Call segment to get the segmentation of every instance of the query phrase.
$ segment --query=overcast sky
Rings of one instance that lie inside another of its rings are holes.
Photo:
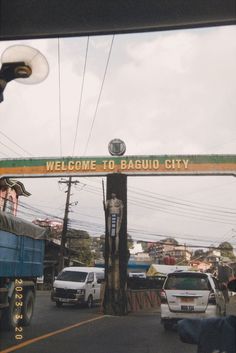
[[[108,36],[86,37],[40,40],[0,42],[0,55],[8,47],[14,45],[28,45],[39,50],[47,59],[49,66],[49,74],[43,82],[37,85],[25,85],[14,81],[9,84],[4,93],[4,101],[0,106],[1,119],[0,132],[0,158],[63,156],[108,156],[108,142],[114,138],[121,138],[127,145],[126,155],[201,154],[236,154],[236,40],[236,26],[182,30]],[[134,239],[159,240],[166,236],[173,236],[181,243],[200,245],[217,245],[225,239],[236,246],[236,179],[232,177],[196,177],[164,176],[160,177],[128,177],[128,232]],[[74,178],[80,182],[72,191],[71,201],[79,204],[71,207],[71,226],[89,231],[93,235],[104,234],[104,217],[102,205],[102,178]],[[21,179],[32,196],[20,199],[19,216],[32,220],[36,217],[63,217],[65,204],[65,184],[58,184],[58,179],[37,179]]]

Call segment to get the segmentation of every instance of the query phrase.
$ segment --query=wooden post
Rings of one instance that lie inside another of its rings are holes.
[[[105,211],[106,223],[105,246],[105,274],[106,286],[105,290],[104,303],[103,305],[105,314],[114,315],[127,315],[128,311],[126,290],[127,286],[127,266],[128,258],[127,235],[127,179],[126,175],[115,173],[107,176],[107,192],[106,199],[111,200],[111,194],[116,194],[117,199],[121,200],[123,204],[123,208],[121,224],[118,237],[117,236],[111,236],[108,228],[110,225],[108,221],[108,210]]]

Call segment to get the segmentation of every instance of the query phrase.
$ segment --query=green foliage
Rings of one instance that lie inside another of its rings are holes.
[[[132,238],[128,233],[127,235],[127,241],[128,249],[132,248],[133,246],[133,242]]]
[[[93,253],[92,253],[91,249],[91,245],[92,241],[90,236],[88,232],[81,230],[69,229],[67,233],[67,245],[71,251],[71,258],[75,259],[80,262],[87,266],[92,265],[93,265],[94,261]]]
[[[148,252],[148,242],[142,241],[138,242],[141,243],[142,248],[144,252]]]
[[[192,258],[196,260],[203,261],[204,261],[207,255],[207,252],[205,252],[201,249],[197,249],[194,253]]]
[[[230,259],[234,260],[235,258],[235,256],[233,252],[233,246],[228,242],[227,241],[220,243],[220,244],[218,248],[221,252],[221,256],[230,258]]]
[[[161,240],[162,243],[174,245],[178,245],[178,241],[174,238],[173,237],[169,237],[163,240]]]

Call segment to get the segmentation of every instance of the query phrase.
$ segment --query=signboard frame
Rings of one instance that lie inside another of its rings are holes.
[[[97,176],[104,176],[110,174],[117,173],[124,174],[128,176],[149,176],[180,175],[184,176],[191,175],[229,175],[236,176],[236,155],[232,154],[226,155],[149,155],[126,156],[80,157],[48,157],[32,158],[0,159],[0,178],[13,177],[23,178],[28,177],[57,177],[74,176],[78,177]]]

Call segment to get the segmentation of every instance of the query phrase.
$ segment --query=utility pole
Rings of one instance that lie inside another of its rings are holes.
[[[63,181],[64,180],[59,181],[59,183],[64,183],[68,185],[68,188],[66,192],[67,194],[65,208],[63,224],[63,227],[61,235],[60,253],[59,258],[59,271],[61,271],[64,267],[64,266],[65,246],[67,237],[68,220],[69,208],[70,204],[71,188],[72,184],[76,184],[79,182],[77,181],[72,181],[72,177],[69,177],[69,178],[68,182],[67,180]]]

